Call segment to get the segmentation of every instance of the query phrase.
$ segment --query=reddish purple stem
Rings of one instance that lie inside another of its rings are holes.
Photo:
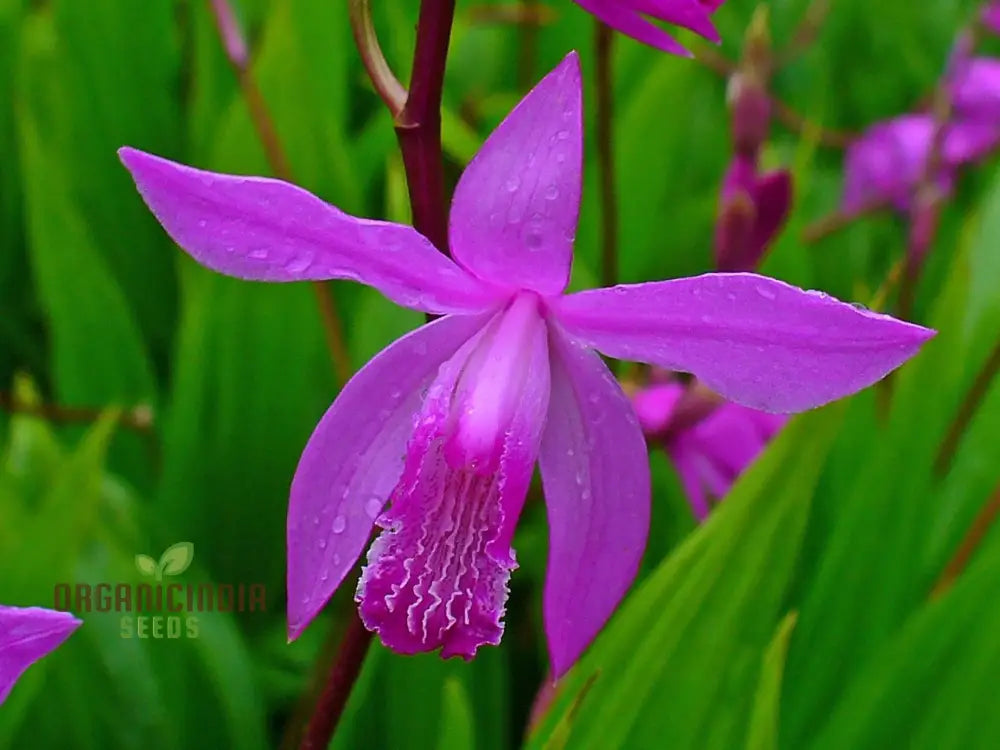
[[[442,252],[448,255],[447,203],[445,191],[443,156],[441,142],[441,105],[446,61],[455,8],[455,0],[424,0],[420,6],[412,76],[406,104],[397,118],[395,127],[403,158],[412,210],[414,227],[431,241]]]

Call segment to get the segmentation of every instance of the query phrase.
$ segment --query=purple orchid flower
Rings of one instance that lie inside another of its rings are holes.
[[[844,212],[850,214],[863,211],[880,204],[888,204],[903,212],[910,210],[914,192],[924,174],[936,127],[933,117],[928,114],[908,114],[874,125],[848,148],[845,166],[845,183],[841,207]],[[942,190],[950,192],[956,170],[959,166],[982,158],[1000,142],[1000,130],[993,122],[966,120],[951,123],[945,131],[942,144],[942,167],[937,179]]]
[[[685,56],[691,56],[688,51],[663,30],[644,18],[649,17],[688,29],[715,43],[722,41],[711,20],[712,15],[726,0],[573,0],[580,6],[604,23],[641,42],[670,53]]]
[[[719,271],[753,271],[760,264],[771,242],[783,225],[788,214],[792,197],[792,178],[788,170],[778,170],[763,174],[758,173],[756,155],[737,154],[734,158],[723,181],[720,203],[719,217],[716,227],[714,242],[716,266]]]
[[[950,98],[956,120],[980,120],[1000,133],[1000,60],[986,57],[974,57],[959,61],[948,81]]]
[[[692,510],[700,522],[706,520],[712,503],[723,498],[739,476],[786,423],[787,416],[764,412],[729,402],[723,402],[694,424],[674,430],[672,423],[685,392],[684,386],[675,382],[650,385],[634,394],[632,402],[643,430],[653,439],[661,442],[680,478]]]
[[[454,262],[409,226],[352,217],[299,188],[277,180],[209,173],[128,148],[119,151],[145,201],[173,239],[203,265],[234,277],[279,282],[349,278],[373,286],[398,304],[444,316],[393,342],[346,384],[309,439],[292,482],[287,532],[289,636],[295,639],[319,612],[361,555],[376,524],[380,529],[357,589],[361,618],[390,648],[405,653],[435,650],[470,658],[480,645],[500,642],[509,575],[516,565],[511,542],[537,459],[540,467],[550,526],[550,551],[543,614],[555,676],[567,671],[614,610],[637,572],[648,530],[650,490],[644,439],[626,395],[593,349],[696,374],[717,393],[752,407],[779,412],[808,409],[865,388],[911,357],[934,332],[754,274],[720,274],[566,294],[581,193],[582,95],[578,58],[573,52],[529,93],[487,140],[456,185],[448,237]]]
[[[0,705],[4,702],[17,680],[27,668],[62,644],[82,622],[69,613],[35,607],[23,608],[0,605]]]

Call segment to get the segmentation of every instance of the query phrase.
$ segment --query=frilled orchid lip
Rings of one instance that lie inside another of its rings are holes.
[[[403,475],[392,492],[390,509],[376,521],[383,530],[371,549],[356,593],[362,619],[390,647],[405,654],[442,648],[442,656],[460,655],[471,659],[479,646],[499,643],[510,572],[516,565],[510,542],[534,466],[548,402],[549,379],[547,337],[536,294],[522,293],[443,365],[429,390],[408,446]]]
[[[580,202],[583,155],[582,96],[579,62],[574,52],[541,81],[491,134],[458,181],[450,210],[448,258],[411,227],[350,216],[304,190],[277,180],[205,172],[125,147],[120,152],[144,199],[172,237],[202,265],[238,278],[277,282],[348,278],[371,285],[399,304],[445,316],[391,343],[348,382],[311,435],[292,481],[288,520],[288,631],[293,639],[315,618],[365,550],[377,518],[382,529],[360,589],[362,615],[387,643],[400,650],[436,648],[464,656],[499,637],[507,576],[514,563],[509,544],[537,456],[551,537],[543,609],[554,675],[565,673],[605,623],[637,572],[649,525],[649,470],[644,440],[626,395],[595,351],[691,373],[728,400],[779,413],[812,408],[870,385],[913,355],[932,332],[758,275],[734,272],[566,294]]]

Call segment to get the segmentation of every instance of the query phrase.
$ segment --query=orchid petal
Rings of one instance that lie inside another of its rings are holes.
[[[571,53],[524,98],[490,136],[464,172],[455,190],[450,222],[450,244],[455,259],[472,273],[494,285],[535,290],[543,294],[558,294],[568,282],[580,202],[582,159],[582,96],[579,63],[575,53]]]
[[[555,300],[553,310],[570,335],[612,357],[646,362],[697,375],[710,389],[737,403],[770,412],[794,412],[813,408],[868,387],[914,355],[934,331],[838,301],[824,293],[804,291],[780,281],[749,273],[719,274],[585,291]]]
[[[635,9],[641,13],[665,22],[688,29],[708,40],[715,43],[720,43],[721,39],[711,20],[712,13],[716,8],[704,4],[698,0],[631,0]]]
[[[14,684],[27,668],[63,643],[82,622],[69,613],[35,607],[23,608],[0,605],[0,705],[4,702]]]
[[[478,312],[495,305],[498,295],[439,252],[411,226],[351,217],[299,187],[274,179],[220,174],[203,171],[127,147],[119,150],[120,159],[130,171],[144,200],[172,239],[200,263],[220,273],[244,279],[277,282],[349,278],[374,287],[398,304],[431,313]]]
[[[691,54],[668,34],[654,24],[646,20],[634,8],[606,0],[574,0],[578,5],[612,28],[643,43],[669,53],[690,58]]]
[[[367,543],[375,521],[402,472],[407,442],[413,432],[413,417],[421,410],[422,390],[433,381],[439,367],[488,321],[488,316],[447,316],[408,334],[384,349],[348,382],[313,432],[303,453],[292,483],[288,517],[288,628],[290,638],[295,639],[322,608],[351,569]]]
[[[539,459],[550,528],[549,562],[544,595],[544,615],[554,677],[559,677],[570,668],[613,612],[633,580],[639,566],[648,533],[650,508],[650,478],[644,438],[627,397],[598,356],[566,338],[560,331],[552,330],[550,337],[552,391]]]

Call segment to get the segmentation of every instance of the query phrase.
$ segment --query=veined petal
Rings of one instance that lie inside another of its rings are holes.
[[[509,289],[531,289],[546,295],[561,293],[568,282],[580,202],[582,163],[582,96],[579,63],[576,53],[571,53],[522,100],[490,136],[464,172],[456,188],[450,218],[450,247],[456,260],[479,278]]]
[[[550,528],[549,562],[544,595],[544,615],[554,677],[562,676],[574,663],[608,619],[631,584],[638,569],[648,534],[650,507],[650,477],[645,441],[631,406],[611,372],[594,352],[585,349],[551,326],[550,331],[552,386],[548,417],[539,459]]]
[[[549,398],[549,372],[545,325],[538,312],[537,300],[521,298],[446,362],[432,385],[407,451],[405,470],[392,494],[392,506],[377,522],[384,530],[372,547],[356,593],[361,617],[367,628],[377,632],[385,645],[402,654],[442,649],[442,656],[472,657],[480,645],[500,643],[509,574],[516,565],[510,541],[529,486]],[[484,391],[494,394],[496,403],[481,414]]]
[[[413,429],[414,416],[420,412],[423,391],[434,379],[440,366],[485,325],[490,316],[447,316],[420,328],[388,346],[348,382],[313,432],[303,453],[292,483],[287,526],[288,562],[288,637],[295,639],[321,609],[351,569],[370,538],[371,531],[403,469],[403,456]]]
[[[780,281],[749,273],[719,274],[585,291],[553,301],[553,311],[572,336],[612,357],[645,362],[697,375],[707,386],[729,400],[764,411],[785,413],[809,409],[851,394],[876,382],[915,354],[934,331],[844,303],[820,292],[805,291]]]
[[[250,280],[281,282],[308,280],[350,279],[372,286],[400,305],[431,313],[479,312],[499,303],[498,292],[474,278],[442,254],[411,226],[351,217],[299,187],[275,179],[220,174],[196,169],[127,147],[119,150],[120,158],[131,173],[145,202],[173,240],[203,265],[224,274]]]
[[[0,705],[5,700],[17,680],[29,666],[62,644],[82,622],[69,613],[35,607],[23,608],[0,605]]]
[[[626,4],[607,0],[573,0],[581,7],[609,26],[643,43],[675,55],[689,57],[692,55],[668,34],[656,25],[644,19],[638,11]]]

